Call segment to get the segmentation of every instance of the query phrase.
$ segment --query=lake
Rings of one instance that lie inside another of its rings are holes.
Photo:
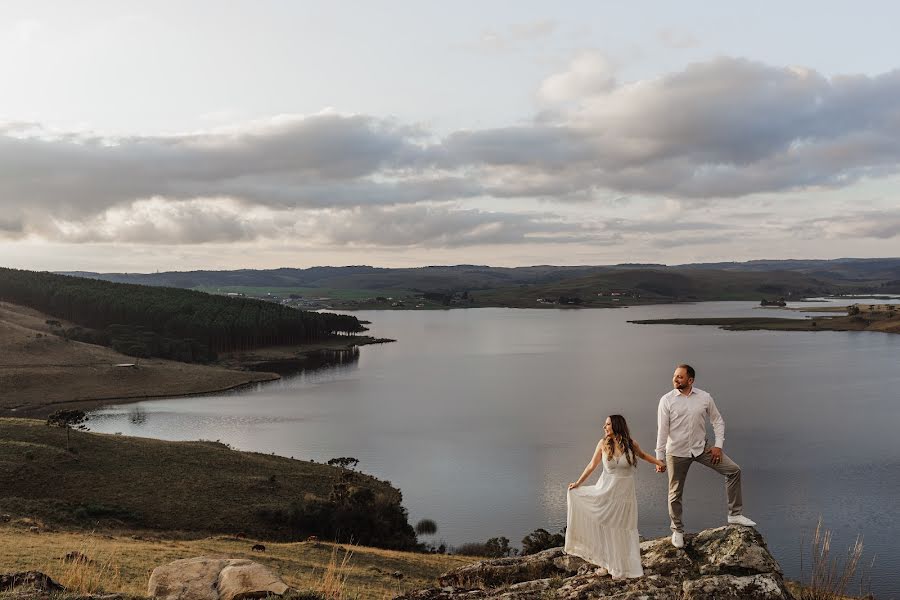
[[[585,310],[474,309],[446,311],[366,311],[353,313],[371,322],[371,334],[397,339],[395,343],[364,347],[342,365],[310,371],[234,393],[106,407],[91,414],[88,427],[95,431],[175,440],[218,439],[241,449],[323,461],[344,455],[360,459],[359,469],[392,482],[402,490],[412,525],[424,517],[436,520],[439,530],[429,541],[453,545],[505,535],[515,544],[539,526],[555,533],[566,524],[566,484],[576,479],[590,457],[607,414],[620,413],[627,418],[634,438],[649,452],[654,448],[658,398],[670,389],[674,365],[687,361],[697,369],[696,386],[712,393],[726,421],[725,452],[743,467],[745,513],[754,519],[789,578],[800,578],[801,539],[808,540],[819,516],[835,536],[832,554],[842,555],[858,534],[864,535],[865,561],[875,560],[872,590],[881,598],[900,597],[900,507],[900,401],[900,335],[862,332],[728,332],[713,327],[629,324],[627,320],[719,316],[804,316],[787,311],[759,308],[747,301]],[[695,464],[686,483],[684,520],[688,532],[725,524],[726,513],[723,480],[712,471]],[[641,534],[647,538],[669,535],[665,477],[643,462],[637,474]]]

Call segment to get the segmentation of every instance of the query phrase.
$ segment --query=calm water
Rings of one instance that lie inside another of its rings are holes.
[[[396,343],[364,347],[355,362],[290,377],[243,392],[215,396],[147,402],[106,408],[92,414],[90,429],[175,440],[217,439],[242,449],[322,461],[342,455],[359,458],[361,470],[391,481],[403,491],[411,522],[432,517],[440,528],[433,540],[455,545],[502,535],[516,542],[539,526],[554,532],[565,526],[565,484],[577,478],[591,454],[607,414],[620,413],[628,418],[633,435],[646,449],[654,448],[657,399],[669,389],[674,364],[687,361],[698,369],[697,386],[712,393],[726,421],[726,452],[744,468],[745,512],[754,519],[789,577],[798,578],[801,538],[809,535],[820,515],[835,535],[834,552],[841,553],[862,533],[868,561],[875,557],[873,590],[882,598],[900,598],[900,507],[900,368],[900,335],[854,332],[727,332],[711,327],[628,324],[631,319],[703,316],[798,316],[791,312],[756,309],[752,303],[730,302],[598,310],[530,310],[496,309],[355,313],[370,322],[373,334],[398,339]],[[697,465],[691,470],[685,496],[685,521],[689,532],[725,523],[723,480]],[[641,534],[649,538],[668,534],[665,477],[643,462],[637,475]]]

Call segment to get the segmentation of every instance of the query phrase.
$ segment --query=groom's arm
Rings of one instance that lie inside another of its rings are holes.
[[[723,418],[717,408],[712,396],[709,396],[709,404],[707,410],[709,418],[713,428],[715,440],[714,447],[721,449],[724,447],[725,431],[725,423]]]
[[[670,424],[670,419],[669,408],[665,400],[665,395],[660,400],[658,408],[658,431],[656,449],[656,456],[660,461],[665,461],[666,457],[666,444],[668,439]]]

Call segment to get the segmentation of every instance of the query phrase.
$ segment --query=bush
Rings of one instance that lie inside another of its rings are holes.
[[[483,543],[473,542],[465,543],[454,549],[454,553],[458,554],[476,556],[483,556],[493,558],[499,558],[509,556],[515,552],[509,545],[509,539],[505,537],[501,536],[492,538]]]
[[[400,505],[400,500],[377,493],[369,487],[356,486],[340,481],[334,484],[328,498],[309,497],[295,500],[288,505],[263,507],[257,510],[257,516],[271,526],[285,530],[290,540],[302,540],[313,534],[322,539],[332,539],[340,543],[355,543],[363,545],[402,550],[411,550],[417,548],[416,533],[409,524],[406,509]]]
[[[544,529],[540,528],[533,531],[522,539],[522,555],[533,554],[547,549],[560,547],[565,544],[565,536],[564,529],[556,534],[551,534]]]

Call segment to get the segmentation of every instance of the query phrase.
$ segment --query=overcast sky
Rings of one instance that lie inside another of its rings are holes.
[[[29,2],[0,2],[0,266],[56,270],[139,271],[363,264],[390,266],[473,263],[510,266],[540,264],[680,263],[754,259],[900,256],[900,38],[895,31],[900,6],[890,2],[658,2],[476,2],[127,1]]]

